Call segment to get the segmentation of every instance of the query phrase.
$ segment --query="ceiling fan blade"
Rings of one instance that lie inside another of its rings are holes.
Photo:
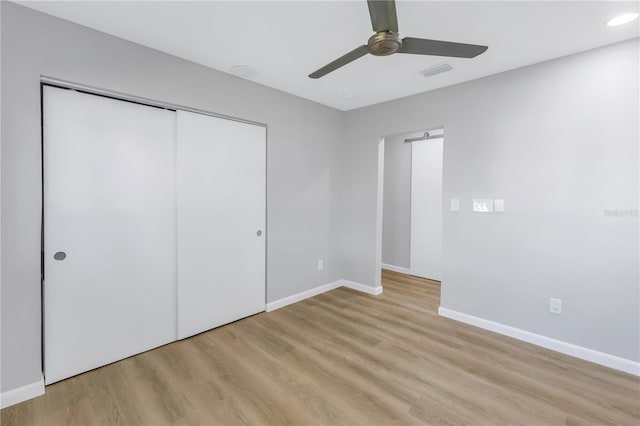
[[[364,45],[360,46],[323,67],[314,72],[309,75],[310,78],[317,79],[367,54],[368,52],[368,47]]]
[[[386,31],[390,31],[398,33],[398,26],[395,3],[395,0],[367,0],[368,6],[373,29],[375,32]]]
[[[407,37],[402,40],[402,45],[398,51],[400,53],[427,55],[466,58],[472,58],[477,56],[486,51],[489,47],[485,46],[434,40]]]

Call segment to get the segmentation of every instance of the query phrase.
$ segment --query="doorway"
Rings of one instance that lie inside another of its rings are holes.
[[[442,128],[425,131],[398,134],[385,137],[381,142],[379,168],[379,206],[378,213],[380,222],[378,238],[380,246],[380,268],[441,282],[442,276],[442,175],[444,132]]]

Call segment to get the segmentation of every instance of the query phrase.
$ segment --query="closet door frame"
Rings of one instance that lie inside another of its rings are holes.
[[[127,101],[144,105],[163,108],[171,110],[180,110],[202,114],[233,121],[264,127],[267,129],[267,146],[268,144],[268,125],[264,123],[227,115],[183,105],[170,103],[114,91],[76,83],[50,77],[42,76],[40,80],[41,86],[51,86],[66,89],[70,89],[89,94],[107,97],[123,101]]]
[[[179,110],[201,114],[222,119],[229,120],[265,128],[265,192],[264,243],[265,247],[264,278],[264,301],[266,310],[267,297],[268,245],[268,201],[269,197],[268,190],[268,159],[269,131],[267,124],[237,117],[230,116],[209,111],[132,95],[45,76],[41,76],[40,81],[41,121],[41,216],[41,293],[41,340],[42,344],[41,351],[42,369],[44,375],[45,333],[44,312],[45,304],[44,284],[46,273],[44,259],[44,219],[45,215],[44,194],[45,189],[44,162],[44,129],[43,125],[44,103],[44,87],[48,86],[73,90],[90,95],[101,96],[117,100],[135,103],[151,107],[157,107],[175,111]],[[176,310],[176,325],[178,319]]]

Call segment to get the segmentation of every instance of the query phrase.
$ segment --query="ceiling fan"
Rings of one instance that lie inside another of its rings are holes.
[[[395,0],[367,0],[372,26],[375,34],[370,37],[367,45],[360,46],[309,75],[310,78],[317,79],[369,53],[378,56],[384,56],[399,53],[467,58],[476,57],[487,50],[488,46],[476,45],[407,37],[401,39],[399,35],[395,4]]]

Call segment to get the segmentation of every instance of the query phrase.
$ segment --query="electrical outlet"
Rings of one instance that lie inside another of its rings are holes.
[[[558,314],[562,314],[562,299],[550,298],[549,310],[551,313]]]
[[[319,259],[317,264],[318,270],[318,271],[322,271],[324,268],[324,266],[323,259]]]

